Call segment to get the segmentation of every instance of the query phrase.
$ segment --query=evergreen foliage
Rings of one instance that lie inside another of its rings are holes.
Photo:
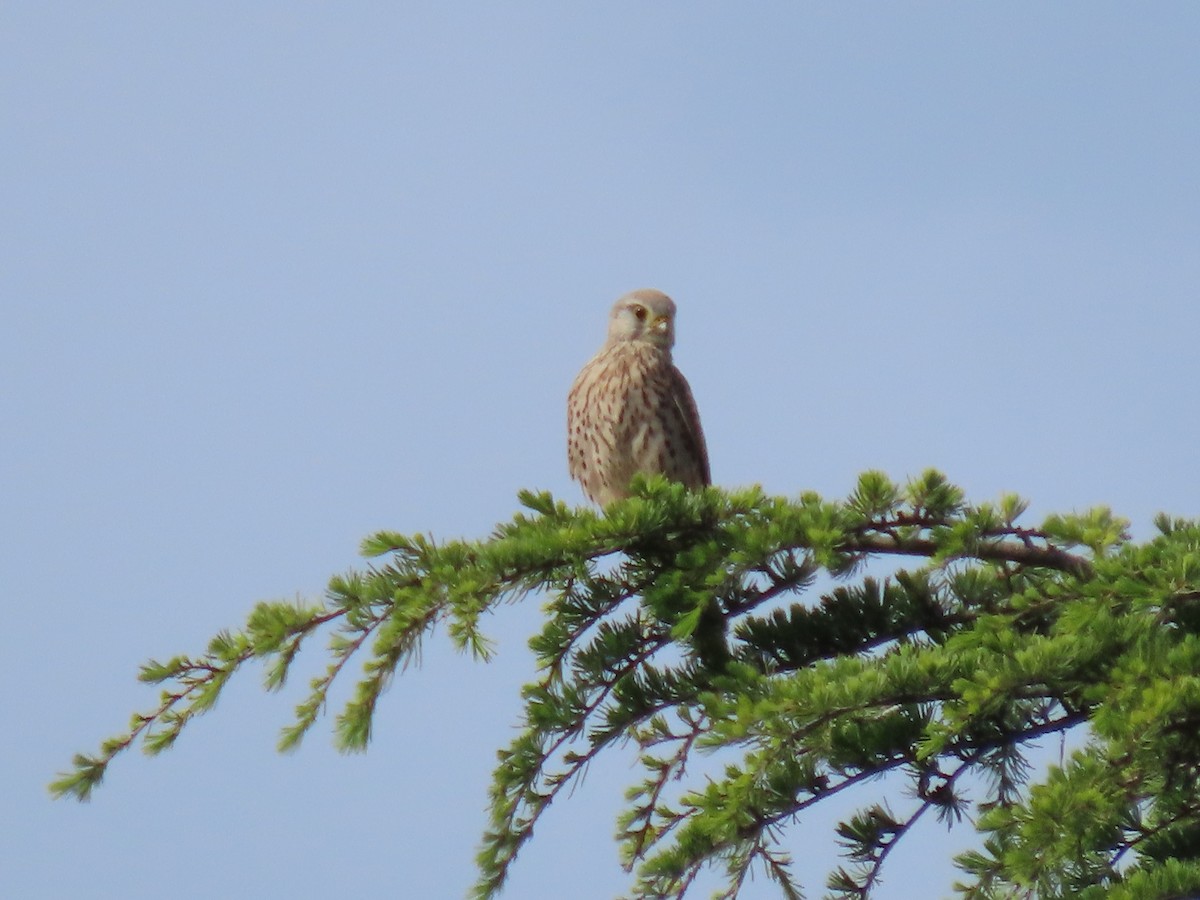
[[[801,897],[787,854],[788,829],[817,804],[888,772],[907,787],[870,803],[837,827],[847,863],[829,876],[827,888],[837,898],[869,898],[890,853],[923,815],[975,822],[982,843],[958,858],[965,898],[1182,898],[1200,895],[1200,524],[1159,518],[1159,537],[1140,546],[1128,541],[1124,522],[1103,509],[1047,519],[1039,529],[1016,524],[1026,505],[1014,495],[973,507],[941,474],[931,471],[903,487],[868,471],[845,502],[769,497],[757,489],[691,491],[655,478],[635,484],[635,496],[601,513],[568,507],[545,494],[521,494],[526,509],[484,541],[438,543],[420,535],[377,533],[363,544],[374,565],[331,579],[324,604],[260,603],[240,631],[217,634],[204,654],[143,665],[141,680],[163,686],[160,703],[52,784],[53,793],[88,799],[114,757],[140,740],[149,754],[170,747],[191,718],[210,709],[229,678],[251,658],[265,662],[265,687],[278,690],[306,639],[328,631],[330,660],[279,739],[281,749],[294,749],[324,709],[328,690],[352,657],[363,658],[362,678],[334,722],[337,746],[350,752],[367,747],[376,703],[395,672],[416,660],[424,637],[441,623],[455,646],[486,660],[491,651],[480,620],[498,605],[537,592],[544,600],[544,628],[529,641],[542,675],[523,689],[525,708],[520,734],[499,753],[475,896],[494,897],[541,814],[604,750],[632,743],[642,768],[617,827],[622,858],[632,874],[630,897],[683,897],[707,866],[722,872],[730,899],[755,870],[776,881],[782,897]],[[1033,741],[1084,725],[1087,739],[1059,765],[1033,773],[1026,758]],[[911,557],[917,565],[882,577],[864,571],[869,559]]]

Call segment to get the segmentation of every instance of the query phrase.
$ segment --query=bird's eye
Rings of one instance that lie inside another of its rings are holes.
[[[631,308],[634,315],[638,320],[640,322],[644,322],[647,317],[647,311],[645,307],[635,305]]]

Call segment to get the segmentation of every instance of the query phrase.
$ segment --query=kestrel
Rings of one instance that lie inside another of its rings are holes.
[[[588,498],[601,506],[629,496],[629,484],[636,473],[659,474],[693,488],[711,484],[708,455],[695,401],[687,381],[672,362],[676,308],[674,302],[659,290],[643,289],[627,294],[616,302],[610,313],[607,339],[603,347],[581,370],[569,391],[567,416],[569,473],[579,482]]]

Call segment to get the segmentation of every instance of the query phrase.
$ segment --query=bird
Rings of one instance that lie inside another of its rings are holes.
[[[581,369],[570,389],[567,402],[568,466],[571,477],[579,482],[587,498],[603,508],[630,495],[630,482],[635,474],[659,474],[694,489],[711,484],[709,458],[696,404],[690,386],[671,358],[675,337],[676,304],[665,294],[654,289],[638,289],[619,298],[610,311],[607,338],[599,352]]]

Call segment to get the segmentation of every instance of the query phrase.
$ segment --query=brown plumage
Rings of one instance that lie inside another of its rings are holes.
[[[672,362],[671,349],[674,343],[675,303],[660,291],[646,289],[633,292],[619,299],[611,310],[607,342],[577,375],[568,395],[568,460],[571,477],[579,481],[587,497],[601,506],[628,496],[630,482],[635,473],[660,474],[693,488],[711,484],[708,456],[697,408],[687,381]]]

